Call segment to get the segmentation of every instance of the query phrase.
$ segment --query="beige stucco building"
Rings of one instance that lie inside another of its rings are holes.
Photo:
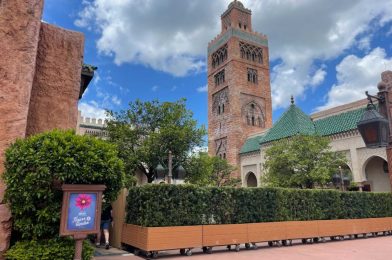
[[[352,182],[357,183],[360,188],[365,191],[374,191],[378,192],[391,190],[388,172],[386,152],[385,148],[370,149],[366,147],[357,129],[357,123],[360,119],[367,104],[367,100],[365,99],[351,103],[336,107],[307,116],[293,103],[275,124],[272,128],[258,134],[249,137],[240,151],[241,159],[240,163],[242,183],[244,187],[253,186],[262,186],[261,177],[263,175],[264,153],[266,149],[273,141],[288,137],[296,133],[301,133],[306,134],[309,127],[313,125],[315,133],[329,137],[331,142],[330,144],[333,151],[340,151],[346,153],[347,161],[346,169],[350,171],[352,176]]]

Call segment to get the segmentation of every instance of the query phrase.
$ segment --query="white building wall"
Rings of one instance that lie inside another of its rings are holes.
[[[357,130],[349,132],[340,134],[330,137],[331,141],[330,145],[333,151],[340,151],[345,153],[347,158],[347,164],[352,172],[353,182],[359,183],[368,182],[369,180],[366,175],[365,169],[368,163],[371,162],[373,163],[367,167],[368,174],[368,178],[371,174],[374,184],[371,183],[373,191],[391,190],[388,182],[384,185],[381,180],[384,180],[383,175],[374,175],[378,172],[381,172],[380,165],[373,162],[370,158],[378,157],[386,161],[386,149],[382,148],[370,149],[365,147],[365,145]],[[265,164],[265,152],[266,147],[263,147],[260,151],[242,155],[240,160],[241,168],[242,186],[246,187],[246,176],[248,172],[252,172],[257,176],[258,186],[262,186],[261,179],[263,172],[262,166]]]
[[[252,171],[255,175],[257,180],[257,185],[259,188],[260,184],[260,172],[261,174],[260,165],[260,153],[258,152],[252,152],[254,153],[244,154],[246,155],[241,155],[241,165],[240,163],[241,170],[241,174],[242,186],[244,187],[248,186],[246,185],[247,179],[247,174]]]

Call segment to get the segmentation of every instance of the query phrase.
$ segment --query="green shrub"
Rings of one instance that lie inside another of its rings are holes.
[[[75,241],[71,239],[67,238],[55,238],[57,239],[42,240],[38,241],[34,240],[28,241],[19,241],[9,249],[6,253],[6,259],[13,260],[33,260],[37,259],[44,260],[72,260],[74,255],[75,247]],[[85,241],[83,243],[82,260],[89,260],[93,257],[94,249],[89,242]]]
[[[231,224],[303,220],[317,220],[383,217],[392,216],[392,193],[343,192],[332,190],[310,190],[267,188],[230,188],[198,187],[190,185],[160,185],[147,185],[130,189],[127,201],[127,223],[145,226],[172,226],[214,224]]]
[[[115,146],[104,141],[92,137],[75,135],[73,131],[62,131],[56,130],[51,132],[41,134],[17,141],[6,150],[6,157],[4,179],[7,186],[5,198],[10,205],[14,220],[14,229],[24,239],[44,239],[53,238],[58,235],[62,197],[61,184],[106,184],[104,195],[107,202],[114,201],[123,185],[124,174],[122,161],[117,156],[117,151]]]

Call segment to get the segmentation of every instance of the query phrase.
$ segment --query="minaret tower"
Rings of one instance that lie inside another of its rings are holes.
[[[217,156],[227,159],[229,163],[235,166],[239,166],[239,152],[247,137],[252,134],[257,133],[272,126],[272,118],[271,95],[269,71],[268,41],[266,36],[253,31],[251,17],[251,10],[245,8],[240,1],[233,1],[221,16],[221,33],[208,44],[208,143],[210,155]]]

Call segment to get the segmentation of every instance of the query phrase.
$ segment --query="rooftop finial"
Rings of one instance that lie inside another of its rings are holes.
[[[291,97],[291,104],[294,104],[294,98],[292,94]]]

